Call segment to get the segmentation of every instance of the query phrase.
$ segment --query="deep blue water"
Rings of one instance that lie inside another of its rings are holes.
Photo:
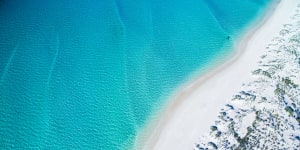
[[[156,112],[166,101],[168,96],[195,73],[204,68],[213,61],[217,56],[230,53],[235,41],[255,18],[263,12],[270,0],[147,0],[56,0],[0,0],[0,149],[27,149],[31,148],[52,149],[101,149],[105,150],[124,149],[131,147],[136,135],[144,126],[148,118]],[[231,37],[228,41],[227,36]]]

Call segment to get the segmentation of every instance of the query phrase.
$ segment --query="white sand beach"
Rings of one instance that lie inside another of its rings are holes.
[[[248,32],[245,35],[236,46],[236,51],[230,60],[191,83],[178,92],[170,102],[166,109],[162,113],[157,122],[147,129],[147,135],[137,141],[138,145],[137,144],[138,149],[151,150],[165,150],[170,149],[177,150],[192,149],[199,138],[203,134],[209,132],[210,128],[221,109],[232,97],[239,89],[243,83],[252,78],[251,73],[255,68],[261,56],[265,51],[272,38],[278,35],[284,24],[288,24],[291,20],[290,17],[297,7],[298,0],[281,0],[280,2],[276,2],[269,10],[263,19]]]

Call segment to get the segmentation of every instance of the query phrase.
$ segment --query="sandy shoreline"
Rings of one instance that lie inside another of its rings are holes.
[[[236,45],[236,52],[226,63],[209,72],[195,81],[189,84],[181,90],[173,97],[171,102],[163,112],[159,119],[149,127],[144,135],[138,136],[136,149],[142,149],[149,150],[155,149],[159,150],[170,149],[192,149],[194,145],[202,134],[208,132],[210,127],[216,118],[220,110],[231,98],[243,83],[251,78],[251,73],[255,68],[260,57],[261,56],[273,37],[277,36],[283,25],[289,22],[289,17],[293,13],[292,9],[296,9],[297,0],[283,0],[280,2],[274,2],[262,19],[247,32]]]

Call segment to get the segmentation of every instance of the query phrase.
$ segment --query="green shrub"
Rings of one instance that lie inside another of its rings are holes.
[[[288,115],[293,116],[294,110],[294,109],[289,106],[288,106],[284,109],[290,114]]]

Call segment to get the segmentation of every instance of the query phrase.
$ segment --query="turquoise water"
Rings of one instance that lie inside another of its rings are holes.
[[[0,0],[0,149],[101,149],[105,150],[124,149],[131,147],[136,135],[144,126],[148,118],[156,112],[166,101],[168,96],[179,86],[188,80],[190,76],[212,62],[217,55],[230,53],[234,41],[257,15],[261,13],[271,0],[155,0],[141,1],[125,0],[54,0],[50,1],[32,0]],[[227,36],[231,37],[228,41]]]

